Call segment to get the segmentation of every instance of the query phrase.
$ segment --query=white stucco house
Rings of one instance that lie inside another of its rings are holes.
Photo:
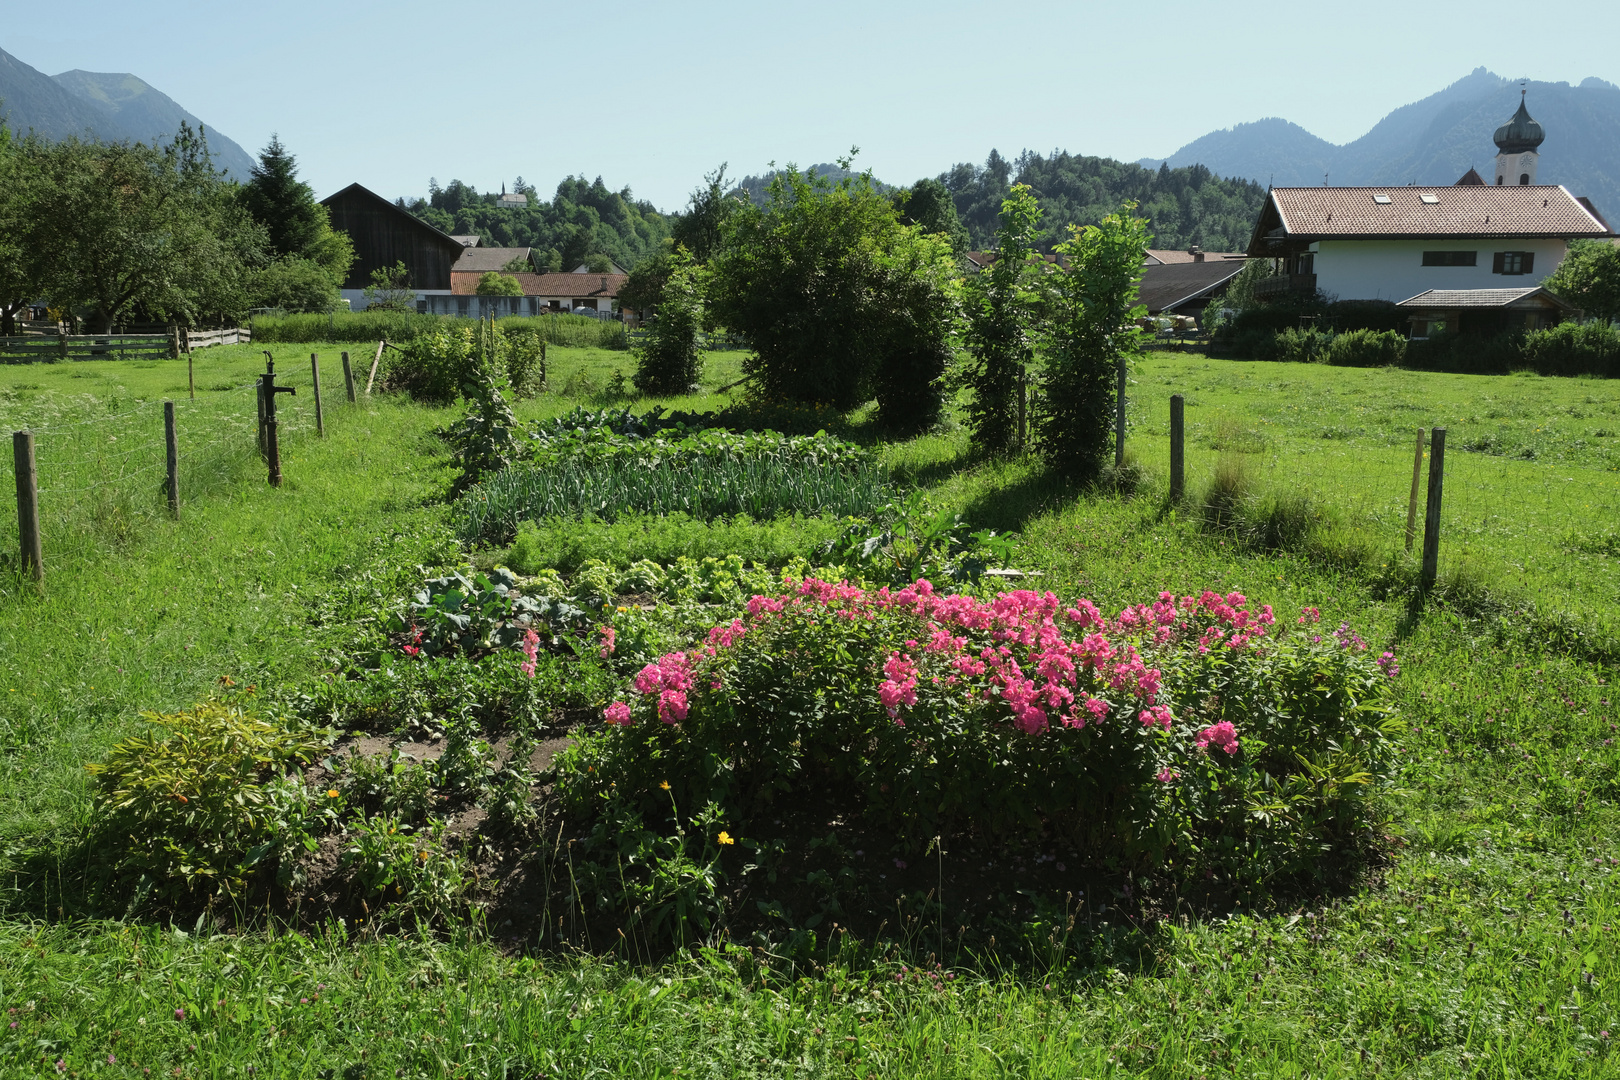
[[[1273,261],[1274,276],[1261,284],[1261,292],[1318,291],[1338,300],[1383,300],[1399,303],[1431,290],[1447,292],[1533,288],[1553,272],[1573,239],[1612,237],[1611,228],[1590,201],[1560,186],[1534,184],[1543,129],[1530,118],[1522,101],[1518,113],[1497,131],[1496,184],[1488,184],[1472,169],[1453,186],[1431,186],[1272,188],[1252,234],[1248,255]]]

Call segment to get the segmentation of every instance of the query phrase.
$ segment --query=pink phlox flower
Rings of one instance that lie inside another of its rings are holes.
[[[1105,700],[1100,698],[1092,697],[1086,700],[1085,707],[1091,713],[1095,720],[1101,722],[1107,715],[1111,705]]]
[[[1162,783],[1171,783],[1179,777],[1178,772],[1168,767],[1162,767],[1155,775],[1155,779]]]
[[[614,653],[616,646],[616,629],[610,625],[599,626],[599,632],[602,638],[602,642],[599,649],[599,656],[605,660]]]
[[[660,720],[666,723],[673,723],[684,721],[688,714],[688,704],[685,692],[681,690],[665,689],[660,694],[658,706],[658,715]]]
[[[1223,750],[1229,755],[1235,754],[1239,748],[1239,741],[1233,724],[1227,720],[1203,729],[1197,736],[1195,742],[1198,749],[1207,750],[1211,745]]]
[[[892,719],[897,717],[900,705],[911,706],[916,704],[917,668],[909,655],[891,653],[883,668],[886,679],[879,685],[879,698]]]
[[[631,712],[629,707],[625,702],[615,701],[604,710],[604,718],[607,723],[622,726],[628,726],[631,722]]]
[[[1314,624],[1319,622],[1321,617],[1319,609],[1315,607],[1306,606],[1301,608],[1301,614],[1297,620],[1297,624],[1302,626]]]
[[[1139,715],[1139,719],[1144,727],[1158,726],[1165,730],[1169,730],[1172,724],[1172,717],[1169,707],[1164,705],[1156,705],[1143,710]]]
[[[1400,667],[1394,653],[1386,650],[1376,662],[1387,678],[1394,678],[1400,673]]]

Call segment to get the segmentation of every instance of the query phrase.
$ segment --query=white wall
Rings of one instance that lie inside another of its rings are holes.
[[[350,301],[350,311],[360,311],[366,309],[368,302],[365,297],[362,289],[340,289],[340,296]],[[449,290],[414,290],[417,298],[436,296],[451,296]],[[414,300],[412,305],[414,310]]]
[[[1381,299],[1399,302],[1430,289],[1482,289],[1538,286],[1556,267],[1567,249],[1564,240],[1493,240],[1425,239],[1407,240],[1322,241],[1314,246],[1318,290],[1341,299]],[[1534,273],[1519,275],[1493,274],[1493,255],[1500,251],[1534,251]],[[1475,267],[1423,267],[1422,254],[1425,250],[1478,251]]]

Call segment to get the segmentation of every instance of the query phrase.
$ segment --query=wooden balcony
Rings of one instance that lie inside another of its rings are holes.
[[[1316,274],[1278,274],[1257,282],[1254,287],[1255,296],[1263,296],[1294,292],[1310,293],[1316,290]]]

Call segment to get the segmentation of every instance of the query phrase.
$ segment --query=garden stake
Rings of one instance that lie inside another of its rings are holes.
[[[14,433],[14,461],[17,497],[19,534],[22,564],[25,573],[37,584],[43,583],[43,566],[42,543],[38,512],[37,477],[33,432],[25,430]]]
[[[1421,469],[1424,453],[1424,430],[1420,427],[1417,432],[1415,453],[1405,537],[1405,550],[1410,553],[1413,547],[1415,531],[1416,512],[1420,483]]]
[[[179,515],[178,470],[178,446],[174,404],[172,400],[165,399],[163,403],[164,413],[167,477],[166,482],[166,490],[169,512],[173,518],[178,519]]]
[[[273,359],[267,351],[266,373],[261,377],[260,390],[264,419],[264,438],[268,463],[268,483],[273,487],[279,487],[282,479],[279,456],[278,429],[275,408],[275,395],[281,393],[297,394],[294,387],[279,387],[274,385],[274,374]]]
[[[372,393],[372,388],[376,375],[379,362],[384,350],[387,346],[386,338],[379,341],[367,381],[366,392],[368,396]]]
[[[1127,365],[1125,357],[1121,356],[1118,362],[1115,437],[1115,469],[1122,469],[1124,465],[1124,455],[1126,420],[1126,399]]]
[[[312,352],[311,356],[312,374],[312,391],[314,398],[315,413],[318,437],[324,437],[324,422],[320,386],[320,375],[318,359],[318,354]]]
[[[1184,396],[1180,394],[1172,394],[1170,402],[1170,498],[1172,503],[1179,503],[1185,496],[1184,451]]]
[[[1431,452],[1427,492],[1427,502],[1420,582],[1421,590],[1425,592],[1433,588],[1437,579],[1437,573],[1443,478],[1443,464],[1446,428],[1435,427],[1431,430],[1430,443]]]

